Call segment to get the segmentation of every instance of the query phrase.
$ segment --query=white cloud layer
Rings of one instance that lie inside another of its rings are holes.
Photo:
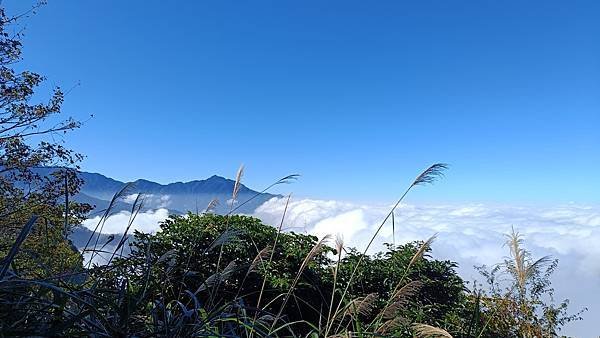
[[[163,194],[142,194],[141,198],[145,206],[152,208],[167,208],[171,203],[171,196]],[[135,193],[133,194],[127,195],[123,197],[123,201],[129,204],[133,204],[140,194]]]
[[[600,246],[589,245],[600,240],[600,206],[581,206],[573,204],[551,207],[523,207],[479,204],[418,206],[401,204],[395,213],[396,241],[400,243],[415,240],[424,240],[434,234],[438,234],[435,247],[436,253],[456,260],[467,259],[479,264],[492,264],[500,261],[506,254],[506,250],[502,246],[505,240],[505,234],[509,233],[513,227],[525,236],[527,246],[536,254],[551,254],[557,256],[568,256],[574,258],[579,272],[598,278],[600,273]],[[392,206],[379,206],[363,205],[334,201],[304,199],[290,202],[284,224],[287,229],[298,231],[304,231],[320,236],[327,234],[342,234],[347,245],[363,249],[374,232],[388,213]],[[279,224],[285,205],[285,199],[274,198],[258,208],[255,215],[270,224]],[[393,241],[391,218],[381,231],[371,252],[381,249],[381,243]]]
[[[505,236],[513,227],[524,236],[525,244],[535,257],[550,255],[559,259],[559,268],[554,277],[557,299],[570,298],[573,312],[588,306],[589,311],[583,314],[587,320],[569,325],[565,333],[577,336],[584,336],[596,331],[592,318],[600,317],[600,244],[600,205],[587,205],[568,204],[556,206],[521,206],[476,204],[415,206],[403,204],[395,211],[395,241],[401,243],[416,240],[424,240],[437,233],[437,238],[433,246],[434,258],[453,260],[459,262],[459,273],[467,280],[482,279],[473,269],[474,265],[490,265],[501,262],[508,253],[504,246]],[[298,232],[306,232],[321,236],[328,234],[342,234],[346,244],[362,251],[390,210],[391,206],[364,205],[334,201],[304,199],[290,202],[284,223],[286,229]],[[279,224],[285,207],[285,198],[275,198],[265,203],[256,210],[255,215],[268,224]],[[380,251],[383,243],[393,243],[391,219],[383,227],[370,252]]]
[[[168,210],[163,208],[138,213],[133,221],[129,232],[132,233],[135,229],[144,232],[155,232],[158,228],[158,224],[169,216]],[[123,211],[108,217],[104,222],[101,232],[107,234],[119,234],[125,231],[131,219],[131,212]],[[88,219],[83,222],[83,226],[91,230],[94,230],[102,218],[98,216],[92,218]]]

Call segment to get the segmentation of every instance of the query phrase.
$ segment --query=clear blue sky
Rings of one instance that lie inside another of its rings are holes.
[[[95,117],[67,138],[69,145],[88,156],[82,168],[124,180],[142,177],[161,182],[200,179],[216,174],[232,177],[241,162],[247,166],[245,183],[257,189],[290,172],[304,175],[297,184],[278,190],[303,196],[364,201],[390,201],[421,169],[434,162],[448,162],[453,166],[443,182],[416,195],[416,199],[453,201],[600,202],[600,1],[401,1],[52,1],[27,21],[24,66],[47,75],[49,84],[68,88],[81,83],[68,94],[63,111],[84,120],[92,113]],[[26,0],[3,1],[10,11],[16,12],[30,4]]]

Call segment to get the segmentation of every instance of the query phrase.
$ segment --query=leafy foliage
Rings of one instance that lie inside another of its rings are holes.
[[[299,267],[317,241],[317,237],[292,233],[282,233],[279,237],[279,244],[273,249],[273,239],[276,235],[276,229],[261,223],[258,219],[242,216],[195,215],[190,213],[185,216],[173,216],[161,225],[161,230],[154,235],[139,233],[135,234],[131,255],[126,258],[116,260],[114,265],[119,267],[113,273],[128,276],[131,283],[136,284],[146,281],[148,285],[146,295],[151,298],[158,295],[168,301],[179,299],[186,291],[194,293],[203,303],[218,306],[229,303],[242,296],[245,304],[257,304],[263,276],[267,282],[263,297],[270,299],[276,298],[289,288]],[[297,294],[319,295],[320,278],[328,261],[324,251],[312,259],[304,275],[306,279],[296,287]],[[300,314],[307,316],[316,312],[307,305],[303,306],[294,302],[289,307],[299,307],[303,310],[293,319],[300,320]],[[264,309],[265,313],[274,313],[281,304],[280,300],[270,304]],[[149,260],[155,263],[149,272],[139,268]],[[273,254],[273,259],[268,264],[264,259],[264,248]],[[222,263],[218,268],[219,248],[223,244]],[[102,280],[110,282],[113,277]]]
[[[136,232],[130,256],[114,260],[113,266],[96,266],[93,277],[102,289],[115,289],[125,282],[134,293],[141,294],[135,286],[143,286],[143,305],[133,312],[141,319],[156,298],[168,304],[174,302],[202,304],[205,311],[236,305],[244,307],[244,316],[250,324],[253,318],[274,318],[283,306],[283,323],[291,323],[295,334],[324,333],[319,323],[327,322],[329,303],[334,292],[333,301],[339,301],[339,289],[334,288],[331,270],[338,263],[338,283],[345,284],[361,255],[351,248],[340,262],[331,261],[330,254],[337,254],[333,248],[326,247],[311,257],[310,251],[317,243],[317,237],[292,233],[278,234],[278,244],[273,248],[273,240],[277,235],[277,230],[252,217],[242,216],[197,215],[190,213],[184,216],[173,216],[162,224],[160,230],[155,235]],[[389,246],[387,252],[365,257],[351,288],[345,310],[334,319],[334,332],[342,332],[364,322],[364,329],[376,330],[386,324],[387,333],[411,335],[410,323],[418,321],[439,325],[449,324],[458,317],[457,311],[466,300],[463,281],[454,271],[455,263],[424,258],[407,268],[423,243],[411,243],[395,248]],[[403,286],[415,287],[398,299],[382,313],[395,287],[399,282]],[[300,268],[310,255],[310,261],[302,272],[298,283],[293,283]],[[292,301],[283,305],[284,295],[291,289]],[[217,266],[220,245],[223,245],[222,267]],[[388,320],[396,318],[403,318],[392,326]],[[140,323],[135,330],[143,330]],[[260,285],[266,280],[266,288]]]
[[[40,217],[42,226],[37,225],[27,240],[14,263],[17,269],[30,265],[39,265],[34,269],[24,269],[38,276],[44,270],[50,275],[71,270],[81,259],[65,238],[71,226],[78,224],[89,210],[89,206],[69,202],[69,197],[78,192],[81,182],[73,167],[82,157],[64,147],[56,136],[79,127],[79,123],[71,118],[56,121],[53,117],[60,114],[64,95],[58,87],[52,92],[47,102],[33,103],[36,88],[45,80],[41,75],[27,71],[15,71],[16,65],[21,59],[22,44],[21,44],[22,32],[19,25],[19,19],[26,15],[9,16],[0,7],[0,254],[5,254],[23,225],[34,214]],[[62,166],[52,175],[41,175],[35,170],[43,166]],[[31,256],[40,257],[34,263]],[[61,201],[69,207],[60,206]]]
[[[378,296],[370,316],[364,316],[363,321],[370,322],[375,319],[382,321],[398,318],[403,318],[396,325],[395,333],[411,334],[410,323],[421,322],[441,326],[451,323],[461,305],[465,301],[464,294],[465,288],[463,280],[455,273],[456,262],[421,259],[409,267],[411,261],[424,242],[415,242],[395,247],[388,244],[387,251],[363,258],[364,262],[359,269],[355,279],[351,283],[349,295],[349,299],[355,299],[373,293]],[[340,263],[339,281],[343,284],[347,283],[352,269],[358,263],[360,254],[354,250],[350,250]],[[420,284],[413,294],[409,294],[393,307],[387,309],[385,315],[380,313],[384,308],[388,299],[392,298],[392,291],[416,282]],[[377,314],[384,318],[376,318]],[[426,252],[431,251],[427,247]]]
[[[554,303],[554,290],[551,286],[551,276],[558,266],[558,261],[545,257],[535,260],[527,250],[523,248],[523,241],[520,235],[513,229],[512,233],[508,236],[506,245],[510,248],[510,256],[501,263],[489,270],[484,266],[478,268],[489,286],[487,290],[482,289],[476,290],[484,313],[481,317],[487,337],[500,333],[505,337],[555,337],[559,335],[560,328],[569,322],[582,319],[581,314],[585,309],[575,314],[568,314],[568,300],[563,300],[558,305]]]

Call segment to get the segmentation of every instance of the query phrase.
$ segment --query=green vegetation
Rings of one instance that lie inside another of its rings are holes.
[[[556,337],[564,324],[580,317],[568,314],[566,301],[554,306],[551,296],[550,277],[557,263],[546,258],[533,261],[515,232],[509,239],[511,258],[489,271],[481,269],[488,285],[469,286],[455,271],[456,263],[430,258],[430,246],[434,239],[395,246],[388,245],[386,251],[373,255],[366,254],[372,242],[362,251],[344,247],[343,241],[281,231],[286,215],[277,229],[255,218],[235,215],[193,214],[173,216],[161,224],[160,230],[154,234],[134,233],[129,245],[126,238],[132,222],[123,225],[125,232],[112,252],[106,252],[96,236],[91,237],[83,253],[77,252],[68,239],[69,230],[81,222],[90,207],[69,201],[81,184],[76,175],[77,164],[81,157],[62,147],[60,143],[43,141],[34,145],[32,137],[52,136],[79,127],[78,123],[69,119],[50,123],[52,116],[59,114],[63,96],[59,88],[54,91],[48,104],[31,104],[34,90],[44,78],[29,72],[16,73],[11,66],[20,59],[20,35],[9,35],[7,27],[17,22],[0,11],[0,254],[0,331],[2,336],[183,337],[201,336],[218,337],[453,337]],[[435,163],[412,182],[373,235],[374,239],[406,195],[415,187],[433,182],[447,166]],[[66,168],[50,178],[35,174],[35,168],[50,165]],[[107,265],[84,264],[84,256],[91,259],[100,254],[109,257]],[[141,210],[141,200],[137,200],[132,209],[132,216]],[[127,193],[125,188],[115,196],[115,202]],[[125,245],[131,246],[131,254],[122,255]],[[508,281],[498,282],[498,274],[509,277]],[[235,201],[241,171],[232,195]]]
[[[55,88],[46,103],[32,103],[36,88],[45,80],[41,75],[27,71],[15,71],[16,65],[21,57],[21,30],[17,21],[30,13],[9,18],[0,7],[0,255],[5,258],[20,232],[23,236],[18,253],[12,260],[11,272],[27,278],[50,278],[81,270],[82,256],[74,251],[67,237],[72,226],[78,224],[90,210],[89,206],[69,202],[69,197],[77,193],[82,182],[77,178],[76,167],[82,156],[64,148],[61,142],[54,140],[61,134],[79,127],[79,123],[71,119],[58,120],[64,95],[60,88]],[[39,175],[34,169],[44,166],[59,166],[63,168],[50,176]],[[39,221],[24,234],[23,227],[33,214],[39,217]]]
[[[392,337],[429,336],[433,332],[460,337],[556,337],[561,326],[578,317],[566,315],[566,303],[555,307],[541,297],[549,290],[549,275],[556,265],[552,262],[542,274],[544,259],[518,267],[520,257],[485,274],[490,280],[490,288],[470,291],[455,271],[456,263],[429,258],[430,241],[404,244],[368,257],[352,249],[345,249],[339,239],[332,248],[313,236],[282,232],[251,217],[191,213],[184,216],[173,216],[164,222],[156,234],[135,233],[130,255],[114,258],[109,265],[94,266],[76,273],[43,279],[27,278],[15,273],[5,276],[0,283],[0,323],[3,333],[25,337],[39,331],[54,335],[89,336],[215,336],[249,337],[280,336],[313,337],[329,336]],[[493,277],[503,266],[515,278],[504,294]],[[519,247],[519,255],[527,253]]]

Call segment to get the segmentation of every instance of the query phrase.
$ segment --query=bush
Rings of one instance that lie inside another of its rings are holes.
[[[293,323],[293,333],[300,335],[323,330],[318,326],[334,316],[329,313],[331,301],[340,302],[339,287],[347,282],[361,255],[352,249],[338,263],[328,257],[337,254],[335,249],[325,246],[311,257],[311,250],[320,242],[313,236],[291,233],[279,233],[275,228],[263,224],[256,218],[241,216],[198,215],[189,213],[185,216],[173,216],[163,223],[156,234],[135,233],[130,257],[115,259],[113,266],[97,267],[93,275],[101,289],[117,289],[125,283],[132,294],[143,295],[132,315],[143,320],[135,325],[135,331],[142,330],[148,314],[147,310],[157,299],[166,304],[177,302],[202,304],[202,309],[209,313],[218,309],[231,308],[233,303],[241,313],[236,313],[237,318],[244,318],[250,326],[259,318],[266,320],[280,316],[285,323]],[[349,289],[345,306],[359,299],[370,298],[369,312],[364,311],[356,318],[370,324],[377,320],[382,324],[390,318],[403,318],[402,322],[394,326],[394,333],[410,334],[410,324],[417,321],[439,325],[451,322],[457,315],[456,310],[465,301],[463,280],[454,272],[455,263],[425,258],[409,264],[423,243],[409,243],[371,257],[366,256]],[[391,312],[387,311],[385,318],[377,318],[396,285],[416,285],[417,280],[419,287]],[[350,319],[351,308],[347,308],[335,319],[337,331],[344,330],[356,321]],[[334,288],[332,270],[338,264],[338,284]],[[309,255],[310,259],[305,269],[301,268]],[[291,301],[285,302],[288,291],[292,297]]]

